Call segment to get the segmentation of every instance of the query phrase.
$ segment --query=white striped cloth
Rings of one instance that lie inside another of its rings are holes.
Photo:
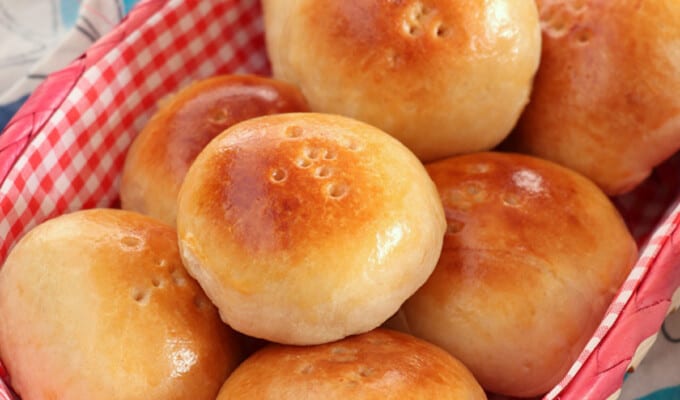
[[[0,132],[12,114],[49,73],[59,70],[67,65],[101,36],[116,26],[126,13],[137,0],[0,0]]]

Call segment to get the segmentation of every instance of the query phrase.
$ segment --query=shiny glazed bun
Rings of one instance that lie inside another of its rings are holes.
[[[615,195],[629,191],[646,178],[654,167],[676,152],[680,147],[680,18],[680,2],[676,0],[621,1],[591,0],[576,1],[558,0],[538,0],[543,27],[543,53],[531,100],[511,141],[515,149],[557,162],[581,173],[593,180],[608,194]]]
[[[325,345],[302,347],[271,345],[249,358],[231,375],[222,388],[216,400],[296,400],[300,399],[337,400],[479,400],[486,399],[484,392],[466,367],[443,350],[433,345],[405,334],[383,329],[377,329],[370,332]]]
[[[298,89],[291,85],[268,78],[251,75],[223,75],[194,82],[162,102],[159,109],[133,143],[128,152],[122,176],[120,194],[122,208],[140,212],[160,219],[172,226],[176,225],[176,200],[180,185],[191,163],[208,142],[228,127],[247,119],[270,114],[308,110],[307,103]]]
[[[240,360],[239,348],[234,332],[221,322],[216,309],[205,296],[196,282],[184,272],[179,255],[175,230],[155,220],[128,211],[100,209],[73,213],[50,220],[33,229],[12,250],[0,272],[0,356],[10,375],[12,385],[23,400],[52,399],[58,398],[80,400],[214,399],[224,381]]]
[[[535,0],[446,1],[442,0],[263,0],[268,52],[275,77],[299,85],[314,111],[342,114],[370,123],[395,136],[423,160],[432,160],[455,154],[493,148],[509,134],[527,102],[540,56],[540,29]]]
[[[527,156],[496,153],[480,153],[445,160],[426,166],[438,188],[446,211],[448,227],[440,260],[432,276],[402,308],[402,316],[410,333],[439,345],[464,363],[487,391],[518,397],[542,395],[556,385],[576,359],[597,327],[636,259],[636,246],[623,221],[607,197],[591,182],[579,175],[555,164]]]
[[[286,344],[316,344],[371,330],[383,322],[429,277],[440,253],[445,227],[445,219],[435,186],[416,157],[396,140],[374,127],[345,117],[307,113],[263,117],[243,122],[225,131],[209,144],[192,165],[180,190],[178,216],[178,231],[182,256],[188,271],[197,279],[229,325],[248,335]]]

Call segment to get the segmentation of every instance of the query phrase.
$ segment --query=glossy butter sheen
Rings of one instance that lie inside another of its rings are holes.
[[[141,212],[161,219],[174,226],[176,222],[176,197],[187,170],[201,150],[217,135],[234,124],[255,117],[277,113],[306,111],[308,107],[306,101],[298,89],[291,85],[268,78],[250,75],[223,75],[197,81],[160,102],[159,109],[132,144],[127,156],[121,183],[121,202],[123,208]]]
[[[285,343],[304,344],[319,343],[375,328],[397,309],[399,304],[422,283],[431,270],[439,253],[444,229],[444,213],[432,182],[415,156],[389,135],[361,122],[334,115],[299,113],[263,117],[244,122],[224,132],[201,153],[190,170],[180,192],[178,226],[182,254],[188,269],[219,308],[223,319],[238,330],[250,335]]]
[[[321,399],[394,400],[479,400],[486,399],[485,394],[470,372],[458,361],[441,349],[411,336],[383,329],[378,329],[368,333],[351,337],[334,343],[310,347],[300,347],[272,345],[259,352],[242,364],[226,382],[219,393],[218,400],[266,399],[289,400],[307,398]]]
[[[617,195],[631,190],[648,176],[653,168],[680,149],[680,11],[680,2],[674,0],[622,1],[592,0],[539,0],[543,38],[543,52],[530,103],[525,111],[511,140],[516,149],[554,161],[580,172],[594,181],[608,194]]]
[[[240,359],[240,349],[234,332],[221,322],[216,310],[193,279],[186,273],[180,259],[174,230],[158,221],[131,212],[103,209],[78,212],[53,219],[35,228],[20,241],[9,256],[0,273],[0,355],[11,376],[13,388],[26,400],[50,398],[87,399],[213,399],[223,381]]]
[[[440,345],[468,366],[486,390],[513,396],[537,396],[549,391],[566,373],[593,333],[637,257],[636,246],[623,221],[610,201],[594,184],[576,173],[544,160],[516,154],[480,153],[447,159],[426,166],[438,189],[445,209],[448,227],[438,265],[428,280],[402,308],[410,332]]]
[[[255,256],[260,252],[279,251],[293,253],[319,245],[329,236],[364,230],[382,211],[378,206],[388,200],[390,188],[380,185],[381,178],[388,179],[378,170],[371,168],[370,154],[379,150],[375,144],[366,143],[360,138],[343,138],[344,142],[326,133],[323,128],[304,126],[305,137],[289,138],[290,132],[282,131],[280,135],[254,135],[243,143],[223,147],[213,162],[216,166],[198,195],[209,196],[211,192],[221,192],[220,201],[212,206],[213,218],[224,221],[240,246]]]
[[[370,0],[296,0],[285,2],[263,1],[268,51],[276,78],[298,84],[314,111],[337,113],[368,122],[395,136],[423,160],[432,160],[455,154],[488,149],[499,143],[511,130],[528,100],[532,78],[538,66],[540,51],[540,31],[537,10],[533,0],[454,1],[428,0],[374,1]]]

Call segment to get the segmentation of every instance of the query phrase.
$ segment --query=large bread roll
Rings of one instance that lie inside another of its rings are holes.
[[[217,400],[300,400],[481,400],[486,399],[484,392],[467,368],[440,348],[405,334],[382,329],[376,330],[329,344],[307,347],[271,345],[249,358],[231,375],[222,388]]]
[[[543,54],[530,103],[521,119],[516,133],[511,136],[514,148],[563,164],[594,180],[607,194],[614,195],[629,191],[646,178],[654,167],[676,152],[680,146],[680,0],[617,1],[597,0],[539,0],[543,32]]]
[[[423,287],[403,305],[402,312],[410,332],[441,346],[468,366],[485,389],[510,396],[529,397],[542,394],[556,385],[576,359],[602,319],[605,311],[636,260],[636,246],[621,218],[606,196],[592,183],[578,174],[552,163],[526,156],[496,153],[481,153],[444,160],[427,166],[443,200],[448,224],[442,255],[434,272]]]
[[[187,170],[198,154],[210,140],[229,127],[246,119],[276,113],[308,111],[306,102],[299,90],[291,85],[268,78],[251,75],[222,75],[201,80],[193,83],[162,102],[159,109],[136,138],[127,154],[121,180],[120,198],[122,208],[153,216],[173,226],[176,224],[177,195]]]
[[[431,160],[455,154],[493,148],[510,133],[528,99],[540,54],[540,29],[535,0],[446,1],[442,0],[287,0],[263,0],[268,52],[275,77],[298,84],[314,111],[342,114],[370,123],[395,136],[423,160]]]
[[[233,331],[221,322],[216,309],[205,296],[196,282],[184,272],[179,255],[175,230],[155,220],[127,211],[101,209],[78,212],[55,218],[33,229],[12,250],[0,272],[0,356],[10,375],[12,385],[23,400],[63,399],[82,400],[214,399],[223,381],[240,360],[240,351]]]
[[[372,126],[340,116],[301,113],[269,116],[245,121],[225,131],[208,145],[189,170],[179,194],[178,229],[182,257],[189,272],[197,279],[229,325],[248,335],[286,344],[315,344],[370,330],[384,322],[430,276],[441,250],[445,224],[442,206],[435,187],[419,160],[395,139]]]

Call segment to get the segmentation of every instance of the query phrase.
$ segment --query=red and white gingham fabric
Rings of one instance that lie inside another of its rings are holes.
[[[28,230],[44,220],[67,212],[85,208],[116,206],[118,192],[118,181],[128,146],[154,111],[158,100],[193,80],[221,73],[247,72],[269,74],[264,44],[260,7],[257,0],[145,0],[138,4],[120,26],[99,41],[69,67],[51,76],[34,94],[10,123],[0,138],[0,265],[12,246]],[[636,237],[648,243],[642,250],[640,258],[597,331],[563,381],[547,395],[545,399],[605,399],[619,389],[633,354],[642,341],[657,332],[668,309],[673,291],[680,286],[679,245],[680,206],[675,200],[680,179],[675,172],[680,166],[680,156],[663,165],[636,193],[615,200]],[[13,398],[11,393],[0,380],[0,400]]]

